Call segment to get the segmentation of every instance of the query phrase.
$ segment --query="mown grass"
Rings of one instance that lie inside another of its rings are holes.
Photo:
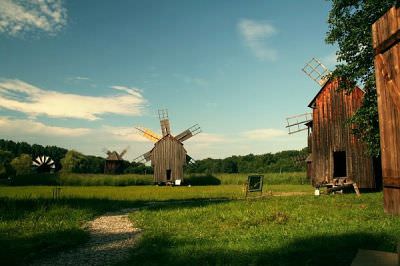
[[[394,251],[397,243],[400,239],[400,219],[383,214],[382,193],[363,194],[358,198],[354,194],[316,197],[312,196],[313,188],[309,185],[266,185],[265,190],[278,194],[282,192],[307,192],[302,196],[273,197],[269,196],[259,199],[243,200],[243,185],[172,187],[142,186],[120,187],[104,186],[78,187],[62,187],[60,200],[52,200],[52,186],[0,187],[0,261],[5,265],[16,265],[28,263],[37,258],[54,254],[59,251],[74,247],[87,241],[89,235],[82,226],[89,220],[103,213],[129,207],[142,207],[139,211],[132,213],[130,217],[137,227],[143,228],[144,232],[136,247],[132,251],[130,259],[124,262],[125,265],[222,265],[322,265],[349,265],[358,248]]]
[[[144,185],[153,185],[153,179],[152,175],[127,174],[121,175],[93,174],[60,173],[56,174],[34,174],[14,177],[10,183],[12,185],[18,186],[35,185],[50,185],[73,186],[121,186]]]
[[[103,213],[124,208],[146,206],[150,202],[177,203],[188,200],[215,199],[227,200],[243,197],[242,186],[177,187],[138,186],[124,187],[101,186],[81,187],[62,187],[60,200],[52,200],[52,186],[28,186],[16,187],[2,186],[0,190],[0,260],[3,265],[18,265],[27,263],[37,258],[53,254],[58,251],[74,247],[87,241],[88,233],[82,227],[87,221]]]
[[[133,213],[130,216],[137,226],[144,229],[144,233],[125,265],[295,265],[350,265],[358,248],[391,251],[395,251],[397,243],[400,239],[400,219],[383,214],[382,193],[370,193],[357,198],[354,194],[316,197],[308,196],[273,197],[260,200],[246,201],[221,202],[217,204],[203,204],[152,208]]]
[[[153,185],[153,176],[151,175],[130,174],[118,175],[94,174],[59,173],[57,174],[37,174],[22,176],[17,176],[12,179],[11,185],[19,186],[28,185],[50,185],[73,186],[123,186],[146,185]],[[249,174],[242,173],[238,174],[225,174],[187,174],[185,177],[185,184],[198,185],[241,185],[245,183]],[[309,182],[306,178],[304,172],[292,172],[288,173],[264,173],[264,182],[267,184],[308,184]]]

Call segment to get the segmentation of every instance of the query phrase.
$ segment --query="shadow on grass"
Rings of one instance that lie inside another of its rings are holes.
[[[9,221],[22,219],[28,217],[30,214],[39,210],[46,211],[53,207],[67,207],[80,210],[88,210],[95,216],[102,214],[106,212],[111,212],[127,208],[137,208],[162,209],[186,208],[204,206],[212,204],[216,204],[234,200],[226,197],[204,198],[195,198],[163,200],[156,201],[140,200],[110,200],[110,199],[66,197],[56,200],[46,198],[24,199],[2,198],[0,196],[0,219],[4,221]]]
[[[58,251],[69,249],[75,247],[80,244],[87,242],[89,238],[89,234],[82,229],[71,229],[69,230],[62,230],[36,234],[34,233],[22,236],[18,236],[1,232],[0,235],[0,260],[2,265],[26,265],[31,261],[37,258],[42,257],[50,256]]]
[[[210,174],[207,174],[203,175],[191,175],[184,178],[184,180],[185,184],[189,184],[193,186],[202,186],[215,185],[219,185],[221,184],[221,180],[214,176]]]
[[[115,211],[126,208],[134,208],[143,207],[152,210],[196,207],[225,202],[230,199],[225,198],[203,199],[196,198],[192,199],[159,201],[152,202],[148,201],[114,200],[90,198],[62,198],[58,200],[54,200],[41,198],[33,199],[22,199],[0,198],[0,221],[4,223],[0,227],[0,260],[2,265],[23,265],[28,263],[35,259],[54,255],[59,251],[64,251],[75,247],[88,241],[90,235],[81,226],[86,220],[80,217],[69,220],[68,217],[70,211],[82,210],[91,218],[108,212]],[[40,228],[41,225],[36,225],[38,219],[44,220],[45,219],[47,223],[44,228]],[[65,229],[63,223],[70,223],[71,229]],[[39,232],[48,230],[45,234]],[[75,216],[80,214],[74,213]]]
[[[218,249],[212,248],[212,241],[189,239],[173,239],[167,235],[161,235],[150,237],[143,236],[136,247],[132,251],[130,259],[117,265],[350,265],[357,252],[358,248],[367,249],[373,249],[378,250],[395,248],[385,246],[393,236],[369,233],[356,233],[352,234],[317,236],[296,240],[278,249],[262,249],[263,243],[250,249],[244,247],[242,251],[235,249]]]

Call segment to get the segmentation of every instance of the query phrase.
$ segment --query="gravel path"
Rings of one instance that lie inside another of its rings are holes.
[[[39,266],[39,265],[44,266],[72,265],[76,266],[81,265],[107,265],[114,264],[128,257],[129,255],[129,251],[140,234],[141,230],[137,228],[134,228],[128,217],[128,213],[138,209],[125,209],[115,213],[108,213],[88,223],[88,228],[90,232],[90,239],[86,244],[75,249],[59,253],[55,256],[34,262],[32,265]]]

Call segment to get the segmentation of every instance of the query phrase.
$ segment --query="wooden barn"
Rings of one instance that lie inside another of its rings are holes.
[[[184,176],[183,171],[184,166],[191,160],[183,146],[182,142],[200,133],[200,128],[197,124],[193,126],[174,137],[171,133],[167,110],[159,110],[159,115],[162,134],[162,137],[150,130],[142,127],[137,127],[137,129],[141,135],[154,142],[155,142],[154,147],[148,152],[135,159],[138,162],[145,162],[150,161],[154,171],[154,182],[158,184],[163,183],[167,183],[175,184],[177,180],[183,181]]]
[[[107,156],[104,167],[104,173],[107,174],[121,174],[123,169],[123,155],[126,153],[127,149],[126,149],[119,154],[115,151],[107,151]]]
[[[380,133],[383,184],[384,204],[385,212],[400,215],[400,22],[400,8],[393,7],[372,25],[373,45],[375,56],[375,71],[378,100],[378,106]]]
[[[308,106],[312,109],[312,121],[308,122],[309,132],[309,147],[311,151],[311,158],[307,158],[308,170],[313,185],[329,182],[336,178],[341,178],[346,177],[357,183],[358,187],[372,189],[376,188],[376,181],[374,175],[373,161],[371,157],[366,154],[366,146],[353,135],[347,121],[361,105],[364,93],[361,89],[357,87],[350,93],[338,89],[339,87],[339,79],[329,79],[324,84],[320,90]]]

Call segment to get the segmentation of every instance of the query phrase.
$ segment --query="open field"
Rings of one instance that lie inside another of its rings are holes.
[[[46,174],[22,176],[16,176],[10,184],[19,186],[26,185],[52,185],[75,186],[122,186],[145,185],[153,185],[153,175],[128,174],[118,175],[94,174],[85,174],[61,173],[59,174]],[[189,174],[185,176],[185,181],[187,184],[198,185],[217,185],[221,184],[226,185],[240,185],[246,183],[248,174],[244,173],[232,174],[217,173],[213,174]],[[267,184],[307,184],[310,182],[306,180],[306,174],[303,172],[285,172],[283,173],[264,173],[264,182]]]
[[[129,187],[62,187],[61,200],[52,200],[52,186],[0,187],[0,260],[7,265],[26,263],[44,256],[50,256],[58,251],[72,248],[88,241],[88,234],[83,227],[86,222],[106,212],[130,207],[144,207],[129,216],[136,226],[142,228],[144,232],[136,247],[132,249],[130,259],[124,263],[128,265],[160,264],[183,265],[191,264],[206,265],[223,264],[318,265],[322,262],[327,265],[348,265],[358,248],[367,248],[394,252],[396,244],[400,239],[400,219],[383,214],[382,193],[369,193],[357,198],[354,194],[316,197],[312,196],[313,188],[308,185],[266,185],[265,189],[277,194],[284,192],[304,192],[309,194],[300,196],[268,197],[244,201],[242,185],[221,185],[217,186],[175,187],[139,186]]]

